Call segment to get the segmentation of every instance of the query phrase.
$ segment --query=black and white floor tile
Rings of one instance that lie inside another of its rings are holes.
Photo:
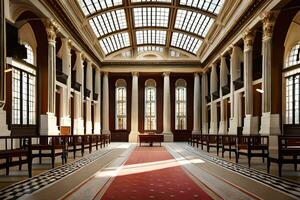
[[[209,161],[229,170],[261,183],[285,193],[292,197],[296,199],[300,199],[300,184],[277,177],[254,169],[253,168],[249,168],[246,166],[231,162],[210,154],[201,150],[196,149],[186,145],[187,144],[182,144],[181,146],[185,149],[195,154],[201,158],[205,160]]]
[[[71,163],[66,164],[50,170],[33,177],[17,183],[10,186],[1,190],[0,191],[0,199],[6,200],[10,200],[17,199],[23,196],[23,195],[27,195],[32,193],[49,185],[80,169],[81,168],[111,152],[114,149],[108,148],[108,149],[97,151],[91,154],[85,156]]]

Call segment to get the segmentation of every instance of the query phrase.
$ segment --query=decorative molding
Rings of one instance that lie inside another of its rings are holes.
[[[127,60],[128,61],[104,61],[102,64],[102,66],[119,65],[125,66],[130,65],[128,66],[141,65],[170,65],[175,66],[173,65],[179,66],[177,65],[191,66],[195,67],[196,66],[200,68],[202,67],[202,63],[201,65],[200,61],[188,61],[190,62],[177,60],[171,61],[160,61],[150,60],[152,61],[147,60],[143,61]]]

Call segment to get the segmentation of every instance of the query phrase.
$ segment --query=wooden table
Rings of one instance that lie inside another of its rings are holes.
[[[149,146],[153,146],[153,143],[156,142],[160,143],[160,147],[161,145],[161,141],[162,143],[164,139],[164,135],[162,134],[139,134],[139,139],[140,145],[141,147],[141,143],[149,143]]]

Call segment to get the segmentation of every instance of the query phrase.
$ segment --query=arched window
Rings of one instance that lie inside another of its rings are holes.
[[[300,64],[300,43],[299,43],[295,45],[291,50],[288,56],[288,58],[286,64],[286,68],[289,67],[294,66],[298,64]]]
[[[144,129],[147,130],[156,130],[156,84],[155,80],[151,79],[150,79],[145,82],[145,125]]]
[[[186,110],[187,106],[186,97],[186,81],[182,79],[178,79],[175,84],[175,107],[175,129],[178,130],[185,130],[187,127],[187,123]]]
[[[116,118],[115,126],[116,130],[126,130],[127,128],[127,96],[126,91],[127,85],[125,80],[124,79],[120,79],[116,81],[116,93],[115,91],[116,97],[116,111],[115,116],[116,114],[115,120]]]
[[[27,43],[24,43],[24,44],[26,48],[27,54],[27,58],[23,60],[30,64],[34,65],[34,59],[33,50],[31,46]]]
[[[285,123],[288,124],[299,124],[300,112],[300,108],[299,104],[300,100],[300,84],[299,80],[300,76],[300,68],[291,68],[291,70],[289,70],[284,73],[286,86],[286,117]],[[294,67],[300,64],[300,43],[297,43],[291,50],[289,54],[286,63],[286,67],[284,68]]]

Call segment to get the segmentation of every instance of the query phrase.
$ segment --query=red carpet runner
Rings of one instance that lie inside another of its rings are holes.
[[[161,200],[174,199],[178,200],[211,199],[186,173],[179,165],[164,147],[137,147],[130,156],[124,166],[120,171],[117,177],[113,181],[103,196],[101,200],[143,200],[150,199]]]

